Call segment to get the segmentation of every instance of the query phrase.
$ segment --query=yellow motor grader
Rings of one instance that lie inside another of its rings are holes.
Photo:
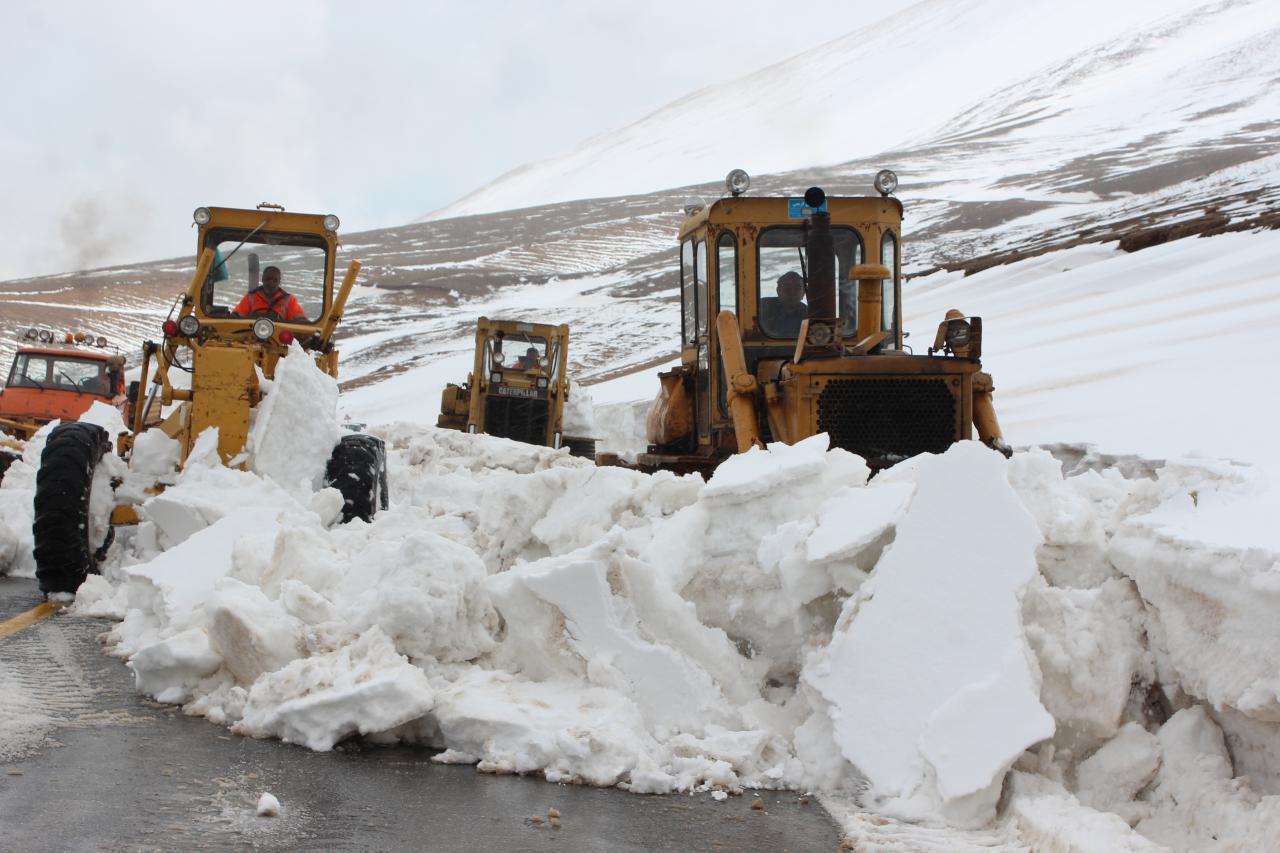
[[[101,524],[102,507],[116,504],[115,496],[97,493],[120,486],[119,480],[95,475],[114,438],[116,453],[129,461],[138,435],[155,429],[180,442],[182,465],[199,437],[209,426],[217,429],[218,451],[224,464],[241,465],[253,411],[262,399],[259,375],[272,378],[279,360],[295,341],[314,357],[320,368],[336,378],[338,356],[333,337],[361,264],[353,260],[337,292],[333,286],[339,223],[337,216],[293,213],[267,203],[255,209],[200,207],[193,214],[198,231],[196,269],[186,292],[178,296],[161,328],[162,340],[144,342],[139,380],[131,383],[126,394],[126,431],[113,437],[96,425],[78,422],[59,423],[50,433],[42,453],[34,498],[34,552],[40,589],[47,593],[74,592],[104,557],[113,537],[113,525],[138,522],[133,505],[113,507],[109,524]],[[356,434],[344,436],[333,449],[324,480],[345,496],[343,519],[368,518],[387,503],[385,451],[380,439]]]
[[[727,176],[727,195],[709,205],[689,205],[679,233],[682,312],[681,366],[659,376],[661,388],[647,415],[648,450],[635,460],[640,469],[708,473],[729,456],[769,442],[794,443],[821,432],[829,433],[831,444],[862,456],[875,471],[922,452],[941,452],[958,440],[972,438],[975,426],[981,441],[1007,454],[993,406],[991,376],[981,371],[982,321],[953,309],[943,318],[926,355],[906,351],[902,326],[901,229],[903,206],[894,195],[897,177],[886,169],[875,176],[876,197],[828,198],[821,188],[810,188],[803,197],[745,197],[750,177],[736,169]],[[601,464],[615,461],[602,453]]]
[[[564,410],[569,397],[567,370],[569,329],[567,325],[550,325],[480,317],[477,323],[473,369],[464,385],[448,384],[443,392],[438,427],[492,435],[554,448],[568,447],[572,455],[592,458],[595,454],[595,438],[563,435]]]

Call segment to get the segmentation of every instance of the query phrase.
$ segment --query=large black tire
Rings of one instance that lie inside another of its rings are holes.
[[[342,518],[343,523],[359,518],[367,522],[371,521],[376,511],[388,507],[388,492],[385,447],[382,439],[362,434],[345,435],[334,448],[326,470],[325,485],[338,489],[344,499]]]
[[[578,438],[566,438],[562,439],[564,444],[568,448],[571,456],[583,458],[594,459],[596,455],[596,442],[594,439]]]
[[[44,447],[36,477],[33,531],[36,572],[41,591],[48,593],[74,593],[90,572],[95,572],[113,538],[109,531],[103,545],[95,547],[90,541],[90,494],[96,468],[110,447],[110,437],[104,429],[92,424],[74,422],[59,425],[52,430]]]

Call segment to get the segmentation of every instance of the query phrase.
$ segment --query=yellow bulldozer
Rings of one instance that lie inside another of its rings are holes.
[[[187,291],[178,296],[161,328],[161,341],[143,343],[139,378],[127,388],[126,431],[114,437],[96,425],[78,422],[59,423],[50,433],[42,453],[34,498],[34,552],[40,589],[46,593],[74,592],[105,556],[116,525],[138,522],[134,506],[116,501],[117,478],[95,476],[114,439],[115,450],[127,463],[139,434],[156,429],[180,443],[182,465],[199,437],[209,426],[217,429],[219,454],[224,464],[241,465],[252,413],[263,398],[259,375],[271,380],[279,361],[296,341],[328,375],[336,377],[338,356],[333,337],[361,264],[352,261],[338,290],[334,286],[339,222],[337,216],[293,213],[267,203],[254,209],[200,207],[193,214],[198,233],[195,271]],[[345,435],[332,450],[324,480],[344,495],[343,519],[368,518],[387,504],[385,450],[382,441],[369,435]],[[110,524],[102,524],[102,506],[111,507]]]
[[[570,394],[567,372],[569,329],[567,325],[551,325],[480,317],[477,323],[473,369],[464,385],[449,383],[443,391],[438,427],[492,435],[554,448],[567,447],[572,455],[593,458],[595,454],[595,438],[563,435],[564,410]]]
[[[946,313],[926,354],[908,352],[902,322],[902,204],[894,195],[898,178],[887,169],[875,176],[876,197],[828,198],[822,188],[811,188],[801,197],[748,197],[748,174],[736,169],[726,179],[727,195],[709,205],[690,204],[679,232],[682,317],[681,366],[659,375],[660,390],[647,419],[648,450],[635,459],[639,469],[708,473],[729,456],[769,442],[793,443],[825,431],[832,445],[863,456],[875,471],[922,452],[941,452],[957,441],[974,437],[1007,454],[992,402],[993,379],[981,370],[982,322],[955,309]],[[617,461],[602,453],[602,465]]]

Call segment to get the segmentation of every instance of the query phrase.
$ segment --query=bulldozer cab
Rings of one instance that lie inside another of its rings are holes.
[[[474,365],[465,385],[448,384],[443,392],[439,427],[493,435],[527,443],[557,448],[567,445],[574,455],[594,456],[594,439],[582,436],[566,436],[563,431],[564,412],[569,393],[567,373],[569,329],[567,325],[552,325],[481,317],[477,322]]]
[[[734,187],[735,172],[729,176],[730,197],[686,208],[687,218],[680,229],[681,365],[660,376],[661,388],[647,419],[649,451],[636,457],[640,468],[708,472],[728,456],[771,441],[792,443],[826,431],[833,445],[861,455],[876,469],[920,452],[940,452],[955,441],[970,438],[974,424],[985,442],[1004,447],[990,402],[991,378],[980,371],[981,323],[954,310],[947,315],[927,356],[907,352],[902,325],[901,231],[904,207],[892,194],[897,178],[886,170],[875,178],[879,196],[832,198],[815,186],[802,197],[744,197],[745,183]]]
[[[564,404],[568,393],[566,371],[569,327],[480,317],[477,323],[474,366],[465,386],[449,385],[445,390],[439,426],[494,435],[528,443],[557,447],[561,445]]]

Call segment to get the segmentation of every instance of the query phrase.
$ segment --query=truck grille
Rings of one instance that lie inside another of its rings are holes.
[[[957,438],[956,401],[945,379],[877,378],[873,379],[840,379],[829,381],[818,399],[818,428],[830,435],[831,445],[861,455],[874,467],[881,467],[923,452],[943,453]]]
[[[526,399],[511,397],[501,397],[491,394],[485,398],[485,433],[537,445],[546,445],[549,404],[546,399]]]

